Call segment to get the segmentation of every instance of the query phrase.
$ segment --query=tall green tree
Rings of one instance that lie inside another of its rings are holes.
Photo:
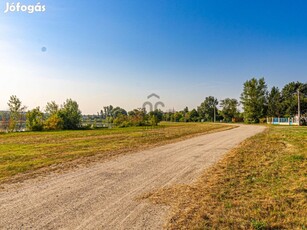
[[[62,119],[63,123],[63,128],[67,130],[73,130],[77,129],[81,127],[82,117],[81,111],[79,110],[79,106],[77,102],[72,100],[73,99],[67,99],[63,106],[59,111],[58,114],[61,119]]]
[[[266,116],[267,108],[267,86],[263,77],[259,79],[253,78],[252,79],[245,82],[244,85],[243,91],[241,95],[241,102],[243,106],[244,112],[243,111],[244,120],[245,122],[250,123],[258,123],[260,119]]]
[[[22,116],[25,111],[26,107],[24,106],[22,106],[22,102],[21,101],[16,95],[12,95],[9,100],[8,103],[10,114],[10,118],[9,127],[10,131],[15,131],[18,126],[21,126],[20,120],[22,119]]]
[[[299,88],[300,94],[300,98],[301,112],[302,114],[307,113],[307,103],[306,99],[307,95],[307,83],[295,82],[291,82],[286,85],[283,88],[281,92],[282,96],[282,109],[283,113],[286,117],[290,117],[296,115],[298,112],[298,97],[297,93]]]
[[[220,113],[226,122],[231,122],[233,118],[238,117],[239,115],[239,111],[238,109],[239,103],[237,99],[225,98],[227,99],[221,100],[221,105],[222,109]]]
[[[272,88],[269,94],[267,99],[268,105],[267,115],[270,117],[280,117],[283,115],[282,108],[282,99],[281,94],[278,88],[279,87],[272,87]]]
[[[217,104],[218,106],[218,100],[212,96],[210,96],[205,98],[204,103],[203,101],[199,107],[198,105],[198,113],[201,119],[203,119],[206,121],[214,121],[214,114],[217,115],[218,113]]]
[[[50,101],[52,102],[48,102],[46,106],[45,111],[49,116],[51,116],[58,113],[59,109],[59,105],[54,101]]]

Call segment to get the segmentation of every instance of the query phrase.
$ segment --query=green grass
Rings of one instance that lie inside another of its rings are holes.
[[[217,124],[209,124],[191,123],[187,124],[181,123],[163,123],[156,128],[148,127],[137,127],[123,128],[76,131],[43,132],[10,133],[8,134],[0,134],[0,182],[7,180],[18,174],[22,174],[26,172],[32,172],[39,169],[68,162],[75,160],[79,160],[77,164],[87,161],[109,158],[116,155],[147,148],[194,136],[203,133],[211,132],[229,128],[229,126]]]
[[[171,205],[173,211],[167,226],[170,229],[307,229],[307,127],[292,127],[270,126],[266,131],[247,140],[240,146],[231,152],[219,163],[207,171],[193,185],[179,185],[161,190],[149,195],[149,199],[156,203]]]

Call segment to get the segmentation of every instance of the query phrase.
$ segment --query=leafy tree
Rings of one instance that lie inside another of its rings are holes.
[[[157,123],[161,122],[163,118],[163,112],[159,109],[149,112],[149,117],[155,116],[157,121]]]
[[[184,116],[182,112],[175,112],[173,115],[173,121],[176,122],[180,122],[184,121]]]
[[[217,111],[218,100],[212,96],[208,96],[210,97],[206,97],[204,101],[198,108],[198,112],[199,116],[201,119],[205,119],[207,121],[214,121],[214,114],[217,114],[218,109]]]
[[[9,100],[8,104],[10,113],[10,117],[9,126],[10,131],[12,131],[16,130],[17,124],[18,126],[18,121],[21,120],[22,115],[24,112],[26,108],[25,106],[22,106],[22,103],[19,98],[16,97],[18,96],[12,95]]]
[[[182,115],[181,121],[188,122],[190,121],[189,111],[188,107],[185,107],[183,111],[181,111]]]
[[[298,101],[297,90],[299,89],[301,94],[300,95],[301,112],[302,114],[307,112],[307,103],[306,99],[307,95],[307,83],[295,82],[291,82],[286,85],[283,88],[281,92],[282,96],[282,108],[283,114],[287,117],[293,116],[297,114],[298,110]]]
[[[278,117],[282,116],[282,99],[281,94],[278,88],[279,87],[272,87],[272,88],[269,94],[268,95],[268,99],[267,97],[268,103],[268,108],[267,115],[270,117]]]
[[[63,121],[63,128],[67,130],[73,130],[78,129],[81,127],[82,117],[81,111],[79,110],[79,106],[77,102],[72,100],[73,99],[67,99],[62,108],[58,111],[58,115]]]
[[[146,111],[143,107],[142,109],[135,109],[129,112],[128,113],[129,117],[129,121],[130,121],[132,125],[137,126],[142,126],[146,125]]]
[[[55,103],[57,102],[53,101],[50,101],[52,102],[48,102],[46,106],[45,111],[49,116],[51,116],[57,113],[58,113],[59,109],[59,105]]]
[[[103,116],[105,119],[109,117],[112,117],[112,113],[113,107],[112,105],[108,105],[110,106],[105,106],[101,112],[103,112]]]
[[[227,98],[223,100],[221,100],[221,105],[222,109],[220,113],[226,122],[231,122],[233,118],[238,117],[239,113],[238,109],[239,103],[236,99]]]
[[[151,115],[150,118],[150,124],[153,126],[157,126],[159,122],[157,116],[155,115]]]
[[[32,110],[27,112],[26,117],[27,118],[26,122],[26,126],[28,130],[33,131],[42,131],[43,129],[43,122],[44,124],[43,117],[43,113],[41,112],[39,107],[36,108]]]
[[[245,122],[250,123],[258,123],[260,119],[266,116],[267,106],[267,98],[266,100],[267,92],[267,86],[263,77],[258,80],[256,78],[252,78],[252,79],[245,82],[243,91],[241,95],[241,103],[243,104],[244,114],[243,112]]]
[[[127,111],[122,108],[118,107],[114,108],[111,110],[110,116],[113,118],[116,118],[120,115],[127,115]]]
[[[173,112],[165,112],[167,113],[163,113],[163,115],[162,120],[165,121],[173,121]]]
[[[123,114],[119,114],[114,120],[113,122],[114,124],[115,125],[119,127],[126,127],[131,126],[131,124],[128,120],[128,116]]]
[[[190,111],[189,114],[189,121],[195,122],[199,120],[199,115],[196,109],[194,109]]]

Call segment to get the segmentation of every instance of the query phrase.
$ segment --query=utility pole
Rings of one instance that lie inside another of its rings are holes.
[[[300,91],[298,87],[297,91],[298,99],[298,121],[300,127]]]
[[[214,104],[214,124],[216,121],[216,108]]]

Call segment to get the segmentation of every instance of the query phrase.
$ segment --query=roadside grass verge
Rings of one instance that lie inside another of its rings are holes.
[[[157,127],[136,127],[93,130],[71,131],[47,132],[32,132],[18,133],[0,134],[0,183],[7,181],[18,175],[29,174],[46,171],[51,170],[61,170],[98,160],[111,158],[117,155],[140,150],[177,141],[198,135],[206,133],[229,129],[234,127],[229,125],[206,123],[179,123],[167,123],[165,122]]]
[[[307,229],[307,127],[291,127],[271,126],[264,132],[248,139],[237,148],[232,151],[216,165],[204,172],[202,176],[190,185],[177,185],[147,194],[142,198],[148,198],[152,203],[170,205],[172,211],[166,228],[171,229]]]

